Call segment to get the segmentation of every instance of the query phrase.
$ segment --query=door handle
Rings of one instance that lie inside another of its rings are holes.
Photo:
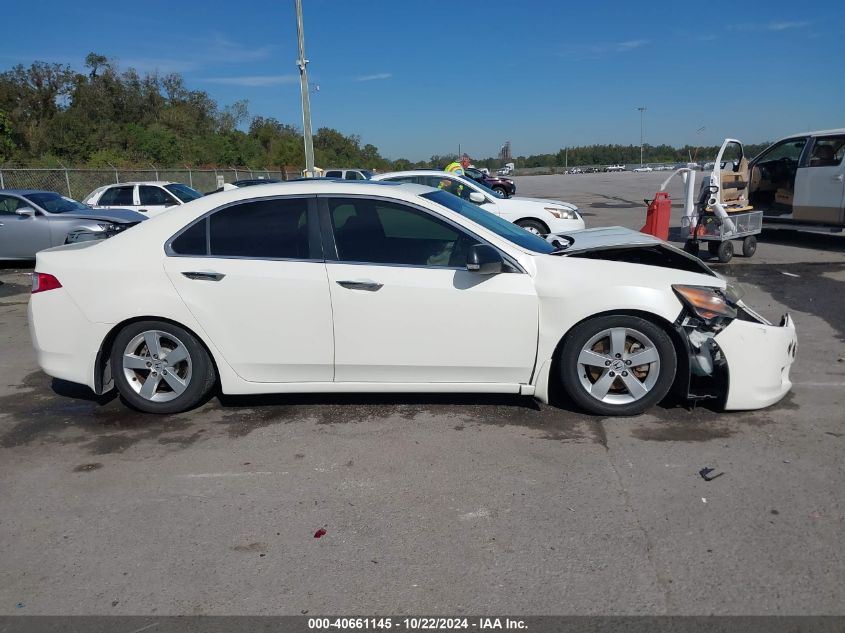
[[[370,291],[368,292],[373,292],[377,291],[383,287],[383,284],[367,280],[344,280],[335,282],[341,286],[348,289]]]
[[[840,175],[833,176],[832,180],[838,182],[843,182],[843,176],[842,174],[838,174]]]
[[[148,213],[148,210],[146,209],[138,209],[139,212],[144,213]]]
[[[212,272],[194,271],[187,271],[181,273],[186,277],[189,279],[194,280],[219,281],[225,277],[225,275],[221,273]]]

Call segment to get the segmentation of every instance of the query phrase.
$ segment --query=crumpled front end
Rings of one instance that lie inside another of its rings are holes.
[[[787,394],[792,386],[789,373],[797,352],[797,340],[795,326],[789,314],[783,317],[780,325],[772,325],[746,308],[746,313],[758,320],[735,320],[716,336],[714,340],[724,357],[728,373],[727,395],[724,408],[728,410],[747,410],[764,408],[777,402]]]

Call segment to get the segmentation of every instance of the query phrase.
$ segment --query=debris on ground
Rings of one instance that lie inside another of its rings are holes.
[[[781,273],[782,274],[791,277],[800,277],[800,275],[784,271],[780,271]]]
[[[314,538],[318,539],[327,534],[327,532],[324,528],[320,528],[315,532],[314,537]]]
[[[706,481],[711,481],[725,474],[724,471],[714,475],[709,474],[715,471],[715,469],[708,467],[704,467],[699,472],[700,476]]]

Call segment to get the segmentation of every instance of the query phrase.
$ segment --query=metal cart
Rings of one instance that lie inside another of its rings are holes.
[[[691,230],[690,235],[684,247],[687,252],[697,256],[700,248],[699,242],[707,242],[709,253],[723,263],[729,262],[734,254],[734,248],[732,240],[742,240],[742,254],[746,257],[754,256],[757,246],[757,236],[762,230],[763,210],[756,211],[748,207],[733,212],[730,206],[724,206],[728,214],[728,218],[719,217],[707,206],[699,216],[695,227]],[[690,218],[684,217],[682,221],[682,227],[689,229],[692,224]]]

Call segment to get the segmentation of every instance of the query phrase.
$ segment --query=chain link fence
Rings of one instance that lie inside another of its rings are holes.
[[[294,168],[278,169],[222,168],[203,169],[185,168],[181,169],[165,168],[135,169],[131,170],[119,169],[40,168],[13,167],[1,166],[0,171],[0,189],[30,189],[55,191],[74,199],[81,200],[98,187],[110,184],[140,181],[168,181],[184,183],[203,193],[211,192],[218,188],[219,177],[228,183],[243,179],[262,178],[281,180],[286,180],[301,176]]]

